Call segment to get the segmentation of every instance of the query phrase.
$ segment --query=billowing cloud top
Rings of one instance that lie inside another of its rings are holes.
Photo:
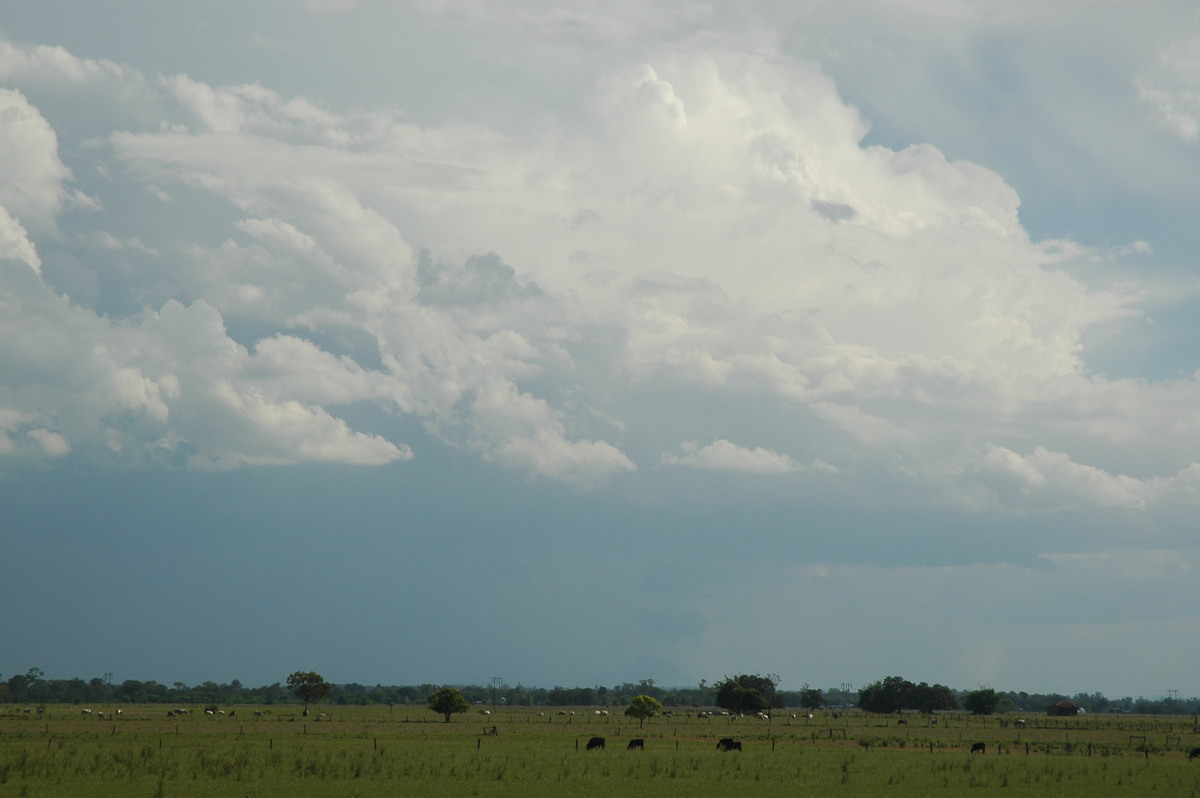
[[[924,486],[932,501],[981,508],[1034,504],[1136,507],[1193,494],[1200,401],[1194,376],[1165,381],[1105,378],[1088,367],[1087,337],[1139,314],[1148,291],[1131,280],[1088,279],[1148,256],[1146,243],[1112,246],[1032,237],[1020,221],[1018,193],[1000,174],[922,143],[897,148],[867,142],[869,122],[813,63],[768,46],[758,50],[680,36],[673,46],[598,69],[569,110],[535,109],[544,124],[475,120],[417,123],[395,107],[344,110],[257,84],[212,85],[184,74],[148,75],[122,64],[78,58],[66,49],[0,41],[0,409],[0,462],[8,469],[68,456],[111,467],[236,468],[249,465],[331,462],[377,465],[421,457],[405,439],[406,422],[498,466],[585,486],[660,465],[854,480],[876,471]],[[1196,138],[1188,42],[1173,45],[1137,85],[1148,108],[1184,140]],[[588,39],[630,40],[614,14],[593,25],[585,8],[567,5],[558,16],[511,15],[507,23],[542,36],[589,30]],[[714,9],[699,3],[636,16],[639,30],[685,32],[711,18]],[[491,24],[479,4],[423,3],[426,12]],[[357,3],[306,4],[320,14],[352,14]],[[1131,440],[1146,452],[1136,465],[1120,456]]]

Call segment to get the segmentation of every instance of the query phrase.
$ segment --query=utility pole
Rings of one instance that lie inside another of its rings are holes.
[[[502,683],[502,677],[495,676],[491,678],[492,692],[492,710],[495,711],[497,707],[497,692],[499,687]]]

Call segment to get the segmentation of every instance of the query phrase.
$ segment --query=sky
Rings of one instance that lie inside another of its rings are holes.
[[[1200,347],[1200,16],[1191,2],[980,0],[481,2],[477,0],[0,1],[0,679],[38,666],[49,677],[270,684],[301,668],[340,683],[590,686],[642,681],[681,687],[738,673],[777,673],[782,690],[867,684],[890,675],[954,687],[1155,697],[1199,695]]]

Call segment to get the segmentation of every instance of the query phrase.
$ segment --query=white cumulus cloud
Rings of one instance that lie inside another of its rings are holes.
[[[681,444],[682,454],[663,453],[660,460],[663,465],[686,466],[711,470],[769,474],[787,473],[799,470],[801,466],[789,456],[761,447],[749,448],[740,446],[723,439],[719,439],[703,447],[694,441]]]

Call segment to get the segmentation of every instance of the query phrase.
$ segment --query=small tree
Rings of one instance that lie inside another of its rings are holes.
[[[326,682],[321,675],[315,672],[296,671],[288,676],[286,680],[287,685],[295,695],[304,701],[304,713],[308,714],[309,703],[318,703],[329,695],[332,689],[332,685]]]
[[[446,686],[429,695],[428,700],[429,709],[444,715],[446,722],[450,722],[452,714],[469,711],[470,705],[457,688]]]
[[[626,708],[624,715],[639,718],[639,728],[643,727],[645,718],[657,716],[661,712],[662,706],[658,700],[648,695],[637,695],[631,699],[630,706]]]

